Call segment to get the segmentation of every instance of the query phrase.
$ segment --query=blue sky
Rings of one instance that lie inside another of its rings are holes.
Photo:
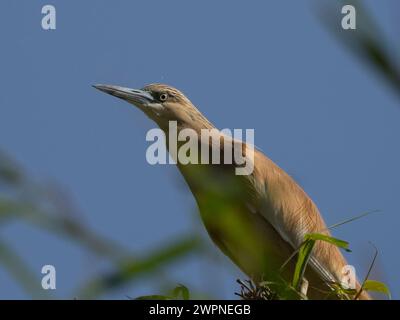
[[[164,82],[181,89],[218,128],[255,128],[255,144],[297,180],[317,204],[329,225],[369,210],[379,209],[383,212],[336,229],[335,235],[350,242],[353,253],[347,256],[363,277],[374,252],[370,242],[380,249],[376,275],[389,284],[395,298],[399,298],[400,262],[397,245],[399,241],[400,137],[400,100],[379,77],[347,51],[323,27],[315,15],[315,1],[133,1],[53,1],[57,12],[57,30],[45,31],[40,28],[41,10],[46,1],[1,1],[0,8],[1,59],[0,65],[0,148],[16,158],[38,182],[60,184],[79,209],[86,224],[140,254],[194,228],[203,231],[195,212],[195,203],[174,165],[152,166],[145,161],[146,132],[155,125],[136,109],[121,101],[100,93],[90,86],[95,83],[107,83],[139,88],[148,83]],[[66,297],[75,286],[99,268],[79,248],[56,237],[45,234],[25,225],[13,224],[1,230],[1,235],[8,240],[39,274],[43,264],[54,264],[57,269],[57,296]],[[241,275],[215,248],[214,258],[221,262],[220,267],[192,259],[167,270],[178,281],[202,291],[212,282],[217,297],[234,298],[235,278]],[[399,29],[395,12],[399,12],[397,1],[384,0],[369,6],[390,39]],[[0,298],[22,298],[27,297],[16,283],[0,268]],[[155,293],[152,281],[144,281],[111,294],[109,298]]]

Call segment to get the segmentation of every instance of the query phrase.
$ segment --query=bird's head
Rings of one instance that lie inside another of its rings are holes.
[[[98,84],[93,87],[104,92],[122,99],[136,106],[146,114],[150,118],[156,122],[162,129],[167,129],[169,121],[177,121],[179,127],[200,128],[210,128],[214,127],[208,121],[182,92],[170,86],[163,84],[150,84],[141,89],[132,89],[118,86]]]

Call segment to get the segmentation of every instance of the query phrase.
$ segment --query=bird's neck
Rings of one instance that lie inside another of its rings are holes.
[[[166,143],[168,151],[171,151],[172,144],[179,149],[181,146],[186,144],[189,140],[193,143],[197,144],[200,150],[202,143],[210,144],[211,139],[217,140],[222,138],[222,133],[209,122],[206,120],[205,122],[193,124],[181,123],[177,121],[173,121],[163,125],[159,127],[164,131],[166,139]],[[209,135],[211,138],[204,137],[204,135]]]

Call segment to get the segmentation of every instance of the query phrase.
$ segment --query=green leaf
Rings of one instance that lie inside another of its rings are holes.
[[[349,243],[347,242],[327,235],[316,233],[305,234],[304,240],[305,239],[299,250],[299,251],[292,283],[293,287],[299,290],[301,285],[301,281],[302,279],[307,265],[313,248],[317,240],[327,242],[337,246],[346,250],[347,251],[351,251],[348,249]]]
[[[308,239],[304,241],[299,250],[298,257],[295,268],[292,285],[297,290],[299,290],[301,285],[301,281],[302,279],[308,262],[313,248],[315,244],[315,240],[311,239]]]
[[[366,280],[362,286],[363,290],[369,291],[373,291],[382,293],[386,295],[391,299],[391,294],[389,289],[386,284],[383,283],[375,280]]]
[[[327,235],[316,233],[305,234],[305,240],[318,240],[330,243],[337,246],[338,247],[342,248],[348,252],[352,252],[351,251],[348,247],[349,247],[349,243],[346,241],[335,238]]]
[[[189,300],[190,295],[187,287],[181,284],[174,288],[172,292],[172,296],[175,298],[177,298],[180,296],[181,296],[183,300]]]
[[[331,283],[330,285],[334,290],[333,292],[342,300],[348,300],[350,296],[351,297],[356,295],[358,291],[355,289],[347,288],[343,287],[341,283]]]

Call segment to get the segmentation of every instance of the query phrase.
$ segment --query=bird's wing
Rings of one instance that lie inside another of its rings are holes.
[[[288,242],[295,250],[299,248],[303,242],[305,234],[310,233],[322,233],[329,234],[324,221],[317,208],[313,202],[303,190],[288,174],[260,152],[256,150],[254,154],[254,158],[255,164],[253,173],[251,177],[253,186],[254,184],[258,198],[258,204],[257,213],[262,215],[274,228],[284,240]],[[318,241],[315,246],[310,260],[310,264],[323,280],[330,282],[339,280],[341,269],[346,263],[344,258],[339,249],[335,246],[326,242]]]

